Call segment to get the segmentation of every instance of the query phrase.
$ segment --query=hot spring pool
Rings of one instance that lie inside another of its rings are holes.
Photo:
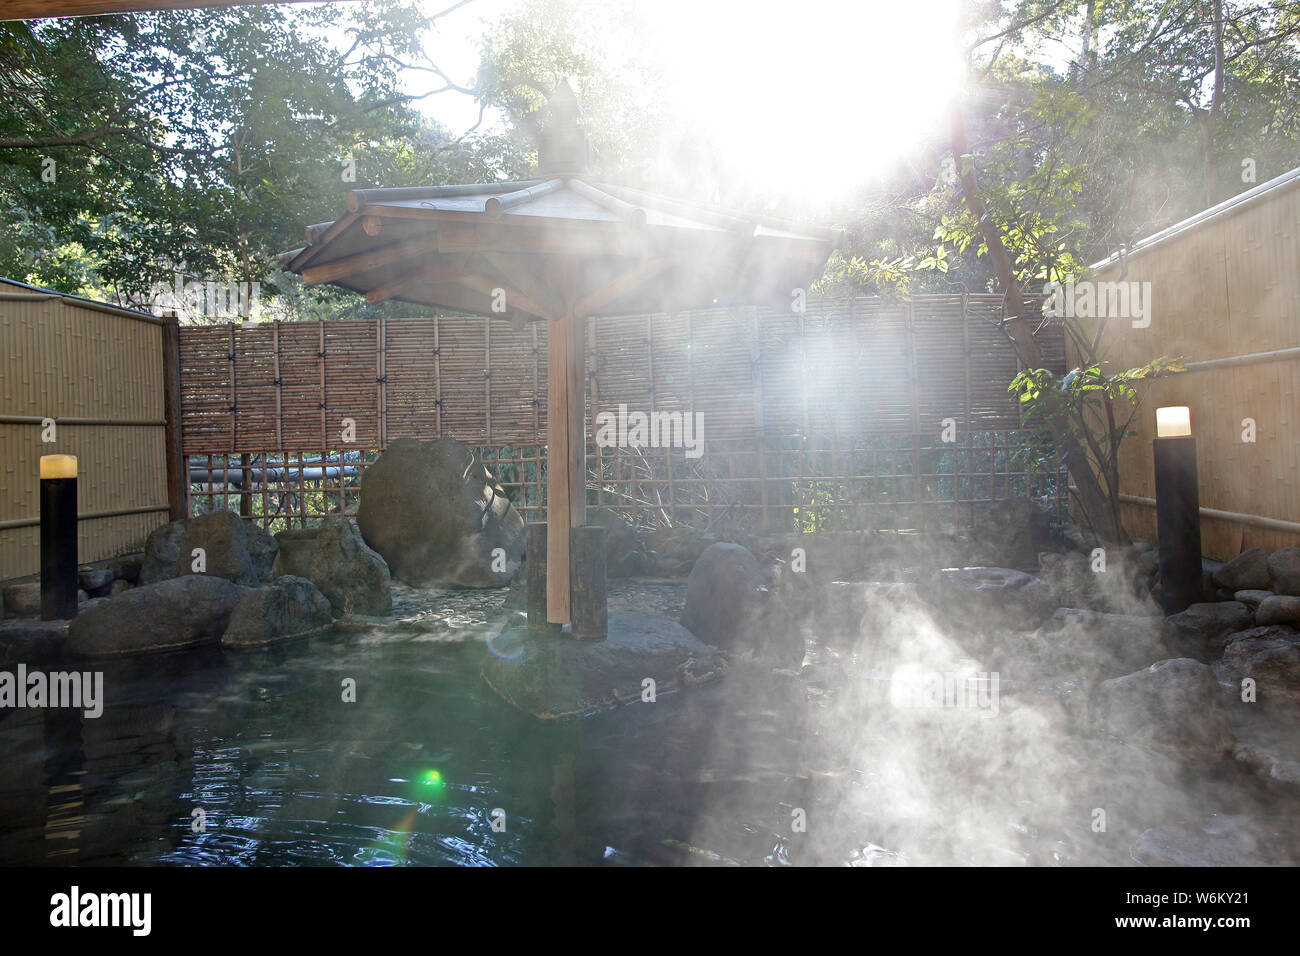
[[[721,680],[573,722],[547,725],[512,710],[478,676],[489,636],[512,613],[497,608],[425,633],[362,630],[312,637],[256,653],[190,652],[103,663],[106,706],[97,720],[71,710],[7,710],[0,718],[0,862],[11,865],[870,865],[954,863],[1006,865],[1133,864],[1129,848],[1146,827],[1203,812],[1251,811],[1239,784],[1188,783],[1140,762],[1125,770],[1112,752],[1060,735],[1035,707],[1004,703],[1005,720],[971,720],[947,727],[876,720],[884,699],[868,675],[818,679],[818,664],[799,674],[740,662]],[[1090,832],[1091,807],[1111,807],[1110,831]],[[356,681],[356,702],[344,703],[343,684]]]

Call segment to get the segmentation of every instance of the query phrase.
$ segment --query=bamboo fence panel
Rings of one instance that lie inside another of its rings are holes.
[[[756,514],[765,523],[784,521],[797,505],[820,508],[812,494],[834,503],[825,517],[832,527],[858,526],[892,510],[920,528],[935,520],[970,520],[976,498],[961,491],[960,470],[972,471],[978,450],[936,445],[943,418],[959,421],[960,438],[1019,430],[1018,408],[1005,389],[1017,366],[1010,342],[996,326],[1000,296],[939,295],[897,304],[879,299],[811,300],[805,313],[750,307],[589,320],[587,412],[590,436],[598,412],[699,414],[705,440],[703,457],[687,459],[682,448],[590,449],[592,504],[657,511],[665,521],[701,520],[710,526],[724,515]],[[317,514],[305,502],[311,489],[338,511],[349,506],[366,463],[396,437],[451,437],[481,450],[530,517],[543,514],[546,413],[546,323],[523,327],[472,315],[419,318],[183,328],[181,336],[185,452],[223,469],[232,454],[250,454],[253,466],[311,467],[323,460],[356,470],[301,487],[199,489],[195,499],[244,502],[261,494],[261,519],[270,522],[269,495],[285,517],[302,523]],[[939,509],[930,508],[931,489],[938,479],[952,484]],[[1058,329],[1043,335],[1048,356],[1064,356]],[[355,423],[353,442],[342,441],[342,419]],[[996,464],[990,468],[1006,490],[1014,483]]]
[[[1197,447],[1201,506],[1236,517],[1202,516],[1203,553],[1227,561],[1247,548],[1300,545],[1300,363],[1300,353],[1281,351],[1300,347],[1300,180],[1294,179],[1149,246],[1096,270],[1097,281],[1151,282],[1150,325],[1135,329],[1129,320],[1109,320],[1102,337],[1103,356],[1113,370],[1137,366],[1161,355],[1183,357],[1193,370],[1157,379],[1140,387],[1142,404],[1133,434],[1121,445],[1120,468],[1126,530],[1136,537],[1156,538],[1152,450],[1155,408],[1166,405],[1189,405]],[[1218,360],[1245,355],[1280,352],[1267,359],[1246,364],[1224,364]],[[1255,421],[1255,442],[1244,441],[1247,418]]]
[[[0,438],[0,581],[39,571],[39,458],[48,454],[74,454],[78,460],[79,560],[95,561],[138,548],[151,530],[168,519],[162,351],[163,326],[146,316],[135,317],[56,295],[12,292],[0,284]],[[42,419],[55,419],[55,442],[43,442]]]

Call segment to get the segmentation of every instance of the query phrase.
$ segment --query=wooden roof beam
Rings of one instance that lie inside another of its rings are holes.
[[[675,263],[671,259],[657,258],[643,262],[606,285],[591,291],[579,299],[574,308],[574,314],[583,317],[591,315],[602,309],[624,294],[631,291],[670,268]]]
[[[533,301],[543,306],[549,314],[558,315],[563,314],[564,308],[554,292],[548,288],[546,282],[517,257],[495,252],[487,252],[482,256],[494,270],[511,283]]]
[[[306,285],[312,286],[338,280],[357,273],[387,266],[396,265],[411,258],[438,250],[438,236],[433,236],[414,240],[392,244],[318,265],[303,268],[301,274]]]
[[[551,310],[535,302],[521,292],[496,280],[474,274],[457,276],[458,283],[472,290],[494,297],[500,292],[508,309],[525,312],[542,319],[553,320],[558,318]],[[490,314],[485,310],[481,310],[486,314]]]

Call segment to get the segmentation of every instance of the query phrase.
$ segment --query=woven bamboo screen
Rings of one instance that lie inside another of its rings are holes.
[[[1121,445],[1121,491],[1126,497],[1123,520],[1131,535],[1155,539],[1153,448],[1155,408],[1167,405],[1188,405],[1197,446],[1201,507],[1204,554],[1224,561],[1253,546],[1275,548],[1300,544],[1300,320],[1300,178],[1294,178],[1211,219],[1193,225],[1098,272],[1098,281],[1151,282],[1151,320],[1146,328],[1133,328],[1131,321],[1109,320],[1103,340],[1104,357],[1116,368],[1135,367],[1160,355],[1181,356],[1189,362],[1189,372],[1159,379],[1143,387],[1137,432]],[[1254,442],[1250,438],[1247,418],[1255,423]]]
[[[0,580],[39,571],[39,458],[45,454],[69,453],[78,457],[79,559],[92,562],[138,548],[153,528],[168,520],[161,323],[148,318],[53,294],[0,288]],[[45,442],[45,419],[55,420],[54,442]]]
[[[844,439],[875,433],[932,434],[950,417],[965,431],[1016,428],[1019,414],[1005,387],[1017,368],[1013,350],[997,324],[1000,295],[937,295],[894,304],[873,298],[810,302],[804,314],[752,307],[589,320],[589,420],[601,410],[690,411],[702,414],[706,439],[738,439],[769,435],[830,434]],[[185,454],[383,448],[396,437],[453,437],[470,445],[543,444],[546,430],[546,330],[543,322],[521,328],[479,317],[441,316],[432,318],[198,326],[181,329],[182,422]],[[1059,330],[1044,330],[1046,352],[1058,366],[1064,359]],[[350,443],[340,440],[347,419],[354,428]]]

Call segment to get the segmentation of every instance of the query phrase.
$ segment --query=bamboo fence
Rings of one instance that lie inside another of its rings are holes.
[[[1120,481],[1125,527],[1133,536],[1156,539],[1152,442],[1157,406],[1189,405],[1198,454],[1203,553],[1224,561],[1249,548],[1300,545],[1300,305],[1300,170],[1296,170],[1140,243],[1126,255],[1100,264],[1094,277],[1099,281],[1150,282],[1150,322],[1140,328],[1125,319],[1108,320],[1102,336],[1103,357],[1113,369],[1133,368],[1161,355],[1185,358],[1189,370],[1143,384],[1136,432],[1121,445]]]
[[[704,440],[702,456],[688,459],[682,448],[588,448],[590,503],[707,527],[726,519],[770,528],[804,520],[835,528],[969,524],[979,502],[1014,494],[1041,497],[1056,507],[1065,493],[1056,473],[1038,474],[1026,452],[1017,405],[1005,390],[1017,367],[1014,352],[998,324],[1000,295],[935,295],[896,304],[875,298],[810,301],[804,314],[752,307],[588,320],[588,436],[598,412],[641,411],[699,416]],[[184,452],[207,479],[191,483],[191,507],[236,506],[266,522],[306,523],[321,513],[354,508],[363,469],[395,438],[452,437],[479,450],[530,521],[545,515],[546,324],[513,325],[480,317],[440,317],[185,327],[180,331]],[[1058,330],[1044,330],[1044,348],[1058,366],[1064,358]]]

